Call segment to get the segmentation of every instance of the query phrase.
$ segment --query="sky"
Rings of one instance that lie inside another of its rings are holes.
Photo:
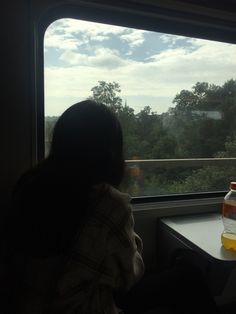
[[[121,91],[120,96],[127,105],[135,109],[136,114],[146,106],[150,106],[154,112],[159,114],[165,112],[174,105],[172,101],[179,92],[184,89],[190,90],[197,82],[207,82],[211,84],[221,85],[227,80],[236,78],[236,45],[199,39],[128,28],[72,19],[60,19],[51,24],[45,32],[44,43],[45,106],[45,116],[57,116],[74,103],[85,99],[92,95],[91,88],[98,85],[98,81],[116,82],[120,84]]]

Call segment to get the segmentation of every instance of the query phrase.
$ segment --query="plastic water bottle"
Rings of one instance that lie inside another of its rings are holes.
[[[223,246],[227,249],[231,249],[236,250],[236,182],[230,182],[230,190],[226,195],[224,198],[222,214],[222,218],[224,227],[224,230],[222,234],[221,239]]]

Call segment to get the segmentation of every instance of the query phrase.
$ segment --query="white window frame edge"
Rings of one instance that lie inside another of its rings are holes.
[[[182,200],[166,201],[142,203],[138,204],[132,204],[134,214],[137,215],[147,214],[156,218],[163,217],[178,215],[195,214],[214,212],[220,212],[223,201],[223,196],[219,197]]]

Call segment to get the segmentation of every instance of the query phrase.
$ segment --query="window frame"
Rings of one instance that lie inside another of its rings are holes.
[[[44,35],[48,26],[55,21],[62,18],[71,18],[95,22],[160,32],[177,35],[180,35],[229,43],[236,43],[236,14],[235,19],[229,18],[227,14],[222,18],[212,15],[203,14],[186,10],[182,11],[155,6],[155,8],[149,4],[135,3],[109,4],[90,1],[89,3],[75,4],[63,4],[53,6],[49,9],[42,10],[40,19],[33,19],[35,22],[33,26],[34,30],[33,41],[34,39],[34,55],[35,75],[34,80],[35,120],[35,132],[33,142],[37,144],[33,146],[36,151],[33,165],[44,159],[44,105]],[[142,211],[145,209],[158,211],[159,215],[163,212],[163,215],[172,214],[178,214],[187,210],[181,210],[182,207],[189,208],[188,213],[201,211],[198,207],[196,210],[196,204],[204,204],[212,211],[213,206],[220,203],[226,191],[218,192],[194,193],[187,193],[175,195],[164,195],[144,197],[133,197],[132,201],[135,211]],[[163,210],[163,209],[168,207],[171,211]]]

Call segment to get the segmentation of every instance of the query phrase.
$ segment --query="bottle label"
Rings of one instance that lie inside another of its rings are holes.
[[[224,217],[223,217],[224,233],[225,234],[231,234],[236,235],[236,220]]]
[[[224,203],[223,206],[223,216],[230,219],[236,220],[236,208],[235,204],[233,205],[228,203]]]

